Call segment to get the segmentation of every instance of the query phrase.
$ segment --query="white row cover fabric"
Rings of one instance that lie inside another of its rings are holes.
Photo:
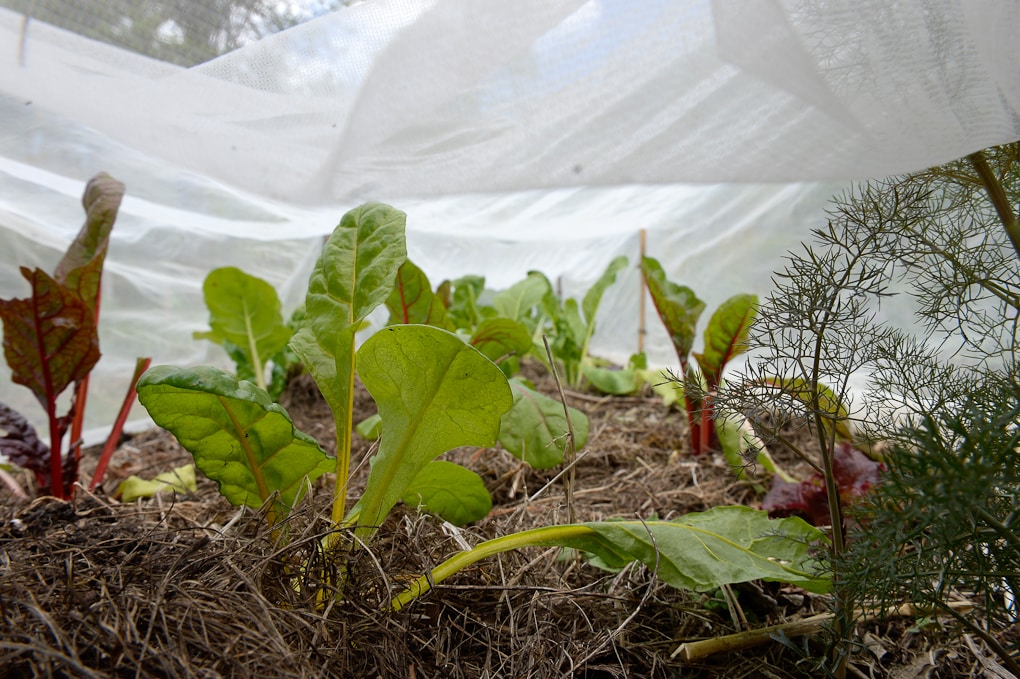
[[[226,362],[220,351],[190,338],[207,324],[200,284],[210,269],[230,264],[270,280],[280,291],[288,311],[299,303],[318,245],[346,210],[365,200],[383,200],[408,212],[409,254],[436,282],[468,273],[485,274],[491,288],[504,288],[535,268],[562,282],[564,293],[579,296],[617,253],[638,259],[638,229],[648,229],[648,253],[662,261],[672,279],[690,285],[713,307],[734,292],[765,293],[782,254],[823,222],[826,200],[847,181],[919,169],[1020,137],[1019,3],[994,0],[628,0],[520,0],[510,3],[474,0],[369,0],[274,35],[188,70],[95,42],[36,21],[0,9],[0,296],[25,295],[18,265],[52,268],[83,221],[79,198],[86,179],[102,170],[129,187],[107,259],[101,327],[103,358],[94,376],[89,425],[110,424],[136,356],[152,355],[158,363]],[[606,296],[594,350],[620,361],[637,348],[638,276],[632,268]],[[0,370],[0,399],[41,420],[30,394]],[[670,348],[649,304],[647,345],[654,363],[671,364]]]

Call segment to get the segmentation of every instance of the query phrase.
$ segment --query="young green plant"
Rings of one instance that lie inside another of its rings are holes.
[[[327,242],[310,278],[303,324],[291,340],[333,412],[338,442],[333,459],[312,439],[294,428],[289,416],[260,386],[211,367],[188,369],[164,366],[149,371],[138,384],[139,397],[156,423],[170,430],[195,457],[198,468],[219,484],[222,492],[234,503],[267,508],[267,518],[272,525],[296,502],[307,483],[331,470],[336,473],[331,514],[333,525],[353,528],[357,538],[367,542],[397,500],[421,505],[459,523],[481,518],[492,503],[475,473],[433,458],[460,445],[492,445],[498,433],[499,419],[513,401],[505,378],[494,364],[451,332],[425,325],[394,325],[371,336],[356,353],[354,339],[369,314],[399,288],[421,279],[409,265],[399,286],[398,273],[404,265],[404,213],[382,204],[366,204],[346,214]],[[354,378],[356,370],[376,401],[381,415],[382,443],[372,462],[366,492],[349,512],[346,507],[346,491],[350,470]],[[280,326],[278,314],[249,314],[252,304],[221,304],[214,319],[214,333],[238,346],[252,346],[258,354],[262,337],[272,337]],[[240,298],[267,299],[269,293],[234,270],[224,273],[242,282]]]
[[[139,397],[157,423],[173,432],[194,455],[199,469],[218,482],[223,493],[235,503],[264,508],[272,524],[295,502],[307,484],[333,467],[337,472],[332,513],[334,527],[349,529],[358,544],[370,541],[391,509],[399,500],[439,503],[439,496],[455,495],[457,504],[470,510],[472,492],[463,493],[461,468],[434,458],[460,445],[491,446],[501,434],[501,422],[515,400],[538,402],[522,385],[514,396],[504,374],[479,351],[449,331],[427,325],[392,325],[375,332],[355,353],[353,336],[370,311],[392,295],[403,257],[403,213],[383,205],[369,204],[344,215],[311,276],[304,324],[291,343],[304,359],[334,411],[339,442],[335,461],[312,440],[295,429],[287,413],[257,386],[214,368],[181,369],[164,366],[150,370],[138,384]],[[480,558],[510,549],[544,545],[570,547],[597,554],[602,562],[616,567],[638,559],[656,570],[670,584],[698,589],[760,578],[793,582],[817,592],[830,586],[812,558],[812,544],[825,539],[818,530],[795,518],[776,520],[744,507],[729,507],[671,522],[599,522],[548,527],[492,540],[453,557],[391,601],[391,608],[400,608],[438,582]],[[343,508],[349,467],[353,378],[355,369],[379,407],[382,432],[363,495],[348,512]],[[326,542],[334,556],[339,556],[340,536]],[[532,454],[544,453],[545,441],[529,444]],[[532,426],[509,421],[508,429]],[[550,414],[538,409],[539,420]]]

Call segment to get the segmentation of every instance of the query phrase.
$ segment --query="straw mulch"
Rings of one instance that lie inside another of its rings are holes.
[[[642,565],[609,574],[557,549],[520,550],[489,559],[438,585],[427,597],[394,614],[385,605],[411,577],[423,573],[465,545],[526,528],[567,521],[563,484],[552,472],[536,472],[495,448],[452,451],[450,457],[483,475],[496,505],[487,519],[459,531],[399,506],[368,548],[358,549],[349,558],[343,595],[317,600],[312,593],[320,586],[302,566],[322,563],[321,540],[328,527],[329,485],[320,484],[288,519],[281,536],[272,536],[256,512],[234,508],[220,498],[213,483],[203,479],[195,496],[163,496],[123,505],[102,492],[79,491],[71,504],[43,498],[27,505],[7,498],[0,517],[3,574],[0,580],[0,674],[7,676],[108,677],[395,677],[451,679],[489,677],[820,677],[805,653],[774,643],[685,665],[673,655],[680,643],[823,613],[825,599],[767,582],[734,587],[730,596],[677,591],[661,583]],[[650,395],[620,399],[571,393],[569,403],[589,413],[592,433],[577,465],[573,494],[578,521],[615,517],[668,518],[722,504],[758,504],[763,489],[750,481],[737,481],[719,456],[689,457],[682,415]],[[862,648],[850,668],[854,676],[927,677],[981,676],[980,649],[945,645],[940,631],[913,629],[909,620],[861,628]],[[128,473],[149,477],[191,461],[168,434],[152,430],[123,442],[104,487],[110,493]],[[298,426],[331,448],[334,437],[329,411],[307,376],[293,382],[282,400]],[[367,474],[368,442],[357,440],[351,497],[356,498]],[[370,397],[359,391],[357,418],[373,413]],[[807,472],[778,450],[776,454],[792,471]],[[323,571],[336,574],[342,564],[331,563]],[[810,653],[824,652],[820,642],[812,642]],[[551,380],[534,372],[544,390]],[[82,462],[94,465],[93,451]]]

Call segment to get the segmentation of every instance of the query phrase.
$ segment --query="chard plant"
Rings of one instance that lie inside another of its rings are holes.
[[[581,387],[584,377],[583,368],[590,363],[589,346],[595,330],[597,312],[606,290],[615,283],[620,272],[628,266],[627,257],[619,256],[611,261],[603,273],[585,294],[580,303],[573,298],[561,299],[556,295],[551,284],[546,279],[546,289],[542,299],[542,309],[551,321],[552,351],[555,357],[562,365],[566,383],[575,388]]]
[[[692,289],[669,281],[660,263],[652,257],[644,257],[641,264],[642,274],[659,316],[669,334],[679,361],[679,369],[673,380],[680,389],[689,426],[691,448],[694,455],[699,455],[720,444],[715,429],[715,398],[721,384],[723,372],[728,362],[745,351],[748,332],[755,317],[758,301],[756,295],[744,294],[736,295],[723,302],[710,318],[704,333],[703,352],[693,352],[698,321],[705,309],[705,303],[698,298]]]
[[[370,542],[395,503],[423,504],[433,511],[471,517],[487,500],[459,467],[435,458],[455,446],[490,446],[497,440],[520,440],[521,457],[540,466],[556,464],[563,454],[551,450],[553,407],[521,383],[512,388],[501,370],[475,347],[447,329],[425,324],[395,324],[378,330],[355,352],[354,335],[373,308],[386,302],[407,320],[441,319],[423,276],[404,264],[404,214],[386,205],[367,204],[346,214],[327,242],[310,278],[304,323],[291,339],[291,346],[304,361],[334,413],[338,443],[333,458],[294,426],[286,411],[259,386],[218,369],[161,366],[148,371],[138,383],[139,398],[157,424],[170,430],[195,457],[197,467],[215,481],[229,501],[265,510],[267,520],[275,527],[312,481],[330,471],[335,472],[331,530],[324,546],[342,574],[344,550]],[[726,507],[672,521],[609,521],[548,527],[496,538],[453,556],[389,602],[392,609],[402,608],[440,581],[487,556],[511,549],[554,545],[585,550],[613,567],[640,560],[674,586],[701,590],[758,578],[794,583],[813,591],[826,591],[831,585],[814,558],[815,546],[825,537],[799,518],[769,519],[765,513],[743,507]],[[346,505],[350,463],[351,411],[355,370],[379,407],[381,435],[364,493],[350,509]],[[525,403],[529,410],[512,411],[513,402]]]
[[[77,477],[89,375],[100,357],[98,329],[102,272],[110,237],[124,193],[124,185],[102,172],[87,182],[82,201],[86,214],[85,223],[51,275],[40,269],[20,268],[31,289],[30,298],[0,299],[0,317],[3,321],[3,341],[5,358],[12,371],[12,381],[30,388],[45,411],[49,430],[49,445],[43,444],[30,422],[10,407],[0,404],[0,451],[16,465],[33,472],[37,490],[63,500],[70,497]],[[134,398],[133,384],[148,365],[148,359],[140,359],[130,389],[102,453],[92,484],[93,489],[101,480]],[[65,413],[59,399],[69,387],[72,391],[71,404]],[[63,440],[70,429],[71,450],[65,455]]]
[[[210,313],[210,331],[194,332],[195,339],[206,339],[222,347],[235,362],[238,377],[253,381],[276,400],[285,388],[289,369],[296,361],[296,357],[288,349],[288,343],[293,333],[295,324],[300,321],[303,309],[297,311],[289,324],[284,323],[279,298],[274,288],[262,279],[248,274],[234,267],[222,267],[209,272],[203,285],[204,298]],[[266,376],[267,366],[272,363],[269,381]]]

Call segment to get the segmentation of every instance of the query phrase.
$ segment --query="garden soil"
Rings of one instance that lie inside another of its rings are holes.
[[[491,557],[438,584],[426,597],[394,614],[385,604],[408,582],[467,545],[515,531],[569,521],[564,475],[533,470],[498,448],[455,450],[445,456],[480,473],[494,498],[494,509],[485,519],[461,530],[398,505],[370,546],[355,550],[345,571],[324,559],[320,546],[328,528],[331,477],[324,477],[285,522],[282,539],[267,528],[257,512],[229,506],[211,481],[200,477],[197,492],[121,503],[112,496],[120,480],[134,473],[146,479],[192,461],[168,433],[156,429],[126,438],[114,456],[105,482],[93,494],[79,488],[72,503],[43,498],[30,503],[4,495],[1,518],[0,675],[74,677],[442,678],[640,677],[777,678],[826,676],[812,658],[825,654],[825,633],[687,661],[677,651],[683,643],[805,619],[827,611],[827,598],[775,583],[750,583],[706,594],[672,589],[639,564],[611,574],[557,548],[532,548]],[[740,481],[719,454],[690,456],[683,415],[654,396],[612,397],[566,391],[567,402],[590,417],[590,439],[578,453],[572,485],[573,510],[579,522],[614,518],[667,519],[721,505],[759,505],[769,479],[751,476]],[[975,640],[954,641],[946,628],[903,618],[859,624],[848,677],[1002,677],[990,654]],[[331,450],[336,442],[330,412],[308,375],[294,379],[281,399],[297,426]],[[355,436],[351,498],[360,496],[373,444]],[[316,597],[315,572],[346,583],[342,597]],[[784,468],[805,479],[811,469],[778,445],[770,449]],[[527,365],[527,372],[543,392],[556,395],[555,383],[539,365]],[[355,421],[375,413],[370,396],[358,387]],[[784,433],[810,450],[810,432],[796,427]],[[98,450],[87,450],[81,460],[86,480]]]

